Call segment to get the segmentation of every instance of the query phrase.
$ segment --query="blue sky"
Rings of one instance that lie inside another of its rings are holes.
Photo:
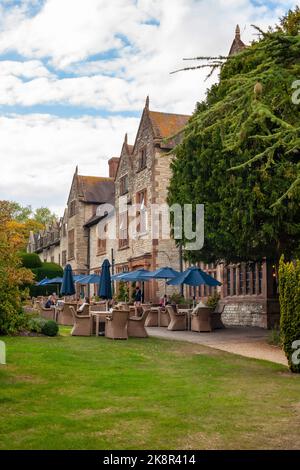
[[[224,0],[112,0],[0,0],[0,160],[5,162],[0,185],[0,198],[10,199],[35,206],[46,205],[61,214],[64,207],[71,180],[76,164],[82,174],[107,175],[107,158],[119,155],[125,131],[133,142],[146,96],[150,94],[150,107],[156,110],[189,114],[193,111],[196,101],[200,101],[211,82],[204,82],[205,75],[201,71],[174,75],[168,73],[182,65],[182,56],[226,54],[230,48],[236,24],[240,24],[244,41],[249,42],[256,38],[250,25],[254,23],[264,28],[273,24],[288,8],[300,3],[294,1]]]

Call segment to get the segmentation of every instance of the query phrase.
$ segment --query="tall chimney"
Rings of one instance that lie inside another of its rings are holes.
[[[117,173],[119,162],[120,159],[116,157],[112,157],[108,162],[109,168],[109,177],[115,179]]]

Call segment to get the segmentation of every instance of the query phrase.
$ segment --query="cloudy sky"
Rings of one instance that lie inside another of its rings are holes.
[[[100,175],[107,176],[107,159],[119,155],[125,131],[133,142],[146,96],[150,94],[150,108],[154,110],[191,114],[196,102],[202,99],[210,82],[204,82],[205,72],[196,71],[170,75],[170,71],[182,66],[182,58],[198,55],[228,54],[236,24],[240,24],[244,43],[256,39],[251,23],[265,28],[273,24],[289,8],[300,2],[285,0],[24,0],[0,0],[0,157],[1,161],[0,198],[13,200],[36,207],[47,206],[60,215],[65,205],[74,169],[77,164],[81,174]]]

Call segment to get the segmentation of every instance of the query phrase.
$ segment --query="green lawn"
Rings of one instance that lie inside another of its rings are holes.
[[[0,449],[271,449],[300,448],[300,377],[291,374],[282,366],[266,362],[248,359],[192,344],[152,339],[113,342],[104,338],[76,338],[68,336],[68,330],[64,329],[61,337],[53,338],[40,337],[34,338],[21,337],[3,338],[7,345],[8,366],[0,366]]]

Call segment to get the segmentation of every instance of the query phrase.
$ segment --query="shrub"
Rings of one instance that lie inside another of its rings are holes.
[[[59,330],[59,328],[56,322],[52,320],[48,320],[50,321],[46,321],[44,325],[42,326],[41,331],[44,335],[54,337],[52,336],[56,336]]]
[[[180,305],[181,304],[186,304],[187,302],[184,297],[177,293],[173,293],[170,298],[172,304]]]
[[[57,277],[63,277],[63,269],[58,265],[54,263],[42,263],[42,266],[38,268],[32,268],[32,272],[34,273],[36,282],[40,281],[45,278],[51,279]],[[30,296],[35,297],[42,295],[49,295],[50,292],[53,292],[53,286],[38,286],[34,285],[30,287]]]
[[[300,261],[284,263],[284,257],[282,257],[280,261],[279,274],[279,283],[280,305],[281,314],[280,327],[282,337],[283,347],[289,363],[290,370],[296,373],[300,373],[300,364],[296,364],[293,358],[295,351],[293,348],[293,343],[298,340],[300,340]]]
[[[42,262],[39,256],[35,253],[21,253],[20,256],[23,267],[30,269],[37,268],[41,268],[43,263]]]
[[[47,322],[48,321],[41,317],[35,317],[28,320],[28,327],[29,331],[39,333],[43,332],[42,331],[42,329]]]
[[[59,277],[63,276],[63,269],[57,264],[44,262],[46,263],[42,263],[42,266],[37,268],[33,268],[32,270],[36,277],[36,280],[39,281],[47,277],[48,278],[50,279],[55,277]]]
[[[207,298],[206,305],[209,307],[214,309],[215,310],[217,306],[220,299],[220,294],[216,293],[215,294]]]
[[[273,328],[269,333],[267,340],[269,344],[276,346],[280,346],[282,345],[281,334],[279,329],[277,328]]]
[[[117,298],[116,300],[122,302],[128,301],[129,297],[129,291],[127,286],[124,282],[120,282],[119,285],[119,289],[118,293]]]

